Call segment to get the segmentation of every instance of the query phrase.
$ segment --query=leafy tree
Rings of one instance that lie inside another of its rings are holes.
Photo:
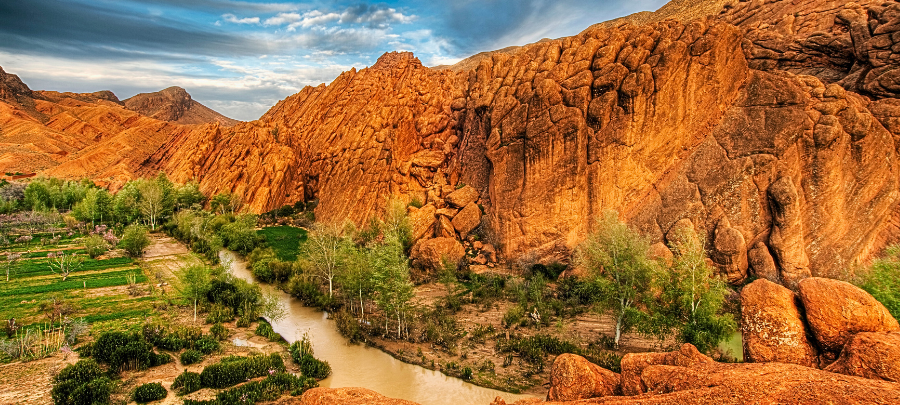
[[[105,239],[100,235],[90,235],[84,239],[85,251],[91,258],[95,258],[101,255],[107,251],[109,247],[109,245]]]
[[[631,229],[625,224],[619,221],[617,213],[613,211],[605,211],[596,231],[588,235],[587,239],[578,247],[576,259],[587,271],[589,280],[596,285],[601,294],[596,298],[602,310],[612,310],[616,320],[614,343],[618,346],[622,334],[630,330],[641,319],[648,315],[642,310],[651,297],[651,282],[656,271],[654,263],[648,258],[649,244],[647,239]]]
[[[175,196],[176,206],[178,210],[193,208],[195,207],[202,208],[206,200],[206,196],[200,191],[198,183],[193,180],[177,188]]]
[[[375,302],[385,313],[395,315],[398,322],[398,337],[402,336],[402,316],[409,309],[410,301],[414,295],[413,285],[410,279],[407,257],[404,255],[401,243],[396,234],[390,234],[386,236],[383,244],[372,246],[369,251],[368,260],[373,270],[372,278],[374,283]]]
[[[73,215],[75,218],[85,222],[90,222],[93,227],[97,222],[101,222],[106,218],[107,220],[111,218],[111,214],[113,203],[113,199],[107,190],[92,188],[87,191],[84,198],[74,206]]]
[[[210,271],[205,265],[193,265],[187,267],[176,273],[180,284],[180,292],[184,298],[193,301],[194,311],[194,323],[197,319],[197,310],[198,302],[204,299],[209,291],[211,286],[211,276]]]
[[[374,283],[372,279],[366,252],[357,248],[356,246],[351,243],[346,244],[343,263],[337,276],[337,282],[347,299],[351,304],[352,311],[353,302],[357,300],[359,304],[360,318],[365,319],[365,299],[371,296],[374,288]]]
[[[152,230],[155,230],[157,225],[165,217],[172,213],[175,201],[174,196],[174,187],[162,171],[155,179],[142,180],[137,183],[137,189],[141,195],[138,201],[138,207],[146,220],[150,225]]]
[[[704,353],[728,337],[738,328],[731,314],[723,313],[723,305],[728,291],[725,282],[714,274],[714,270],[707,262],[704,248],[706,239],[686,229],[682,229],[674,236],[675,241],[669,245],[674,254],[672,264],[660,279],[661,294],[655,306],[652,321],[648,323],[655,331],[657,335],[666,335],[674,331],[676,341],[684,343],[691,343]]]
[[[138,205],[140,198],[140,192],[137,186],[139,182],[131,181],[124,185],[114,197],[112,205],[112,212],[117,221],[124,224],[131,224],[138,220],[141,216],[141,211]]]
[[[150,241],[147,230],[144,226],[134,224],[127,226],[119,243],[119,244],[126,252],[130,257],[139,257],[143,255],[143,251],[150,245]]]
[[[869,293],[877,300],[883,304],[894,317],[900,319],[900,245],[890,245],[885,252],[885,257],[875,260],[868,270],[863,272],[855,281],[858,286]]]
[[[340,228],[333,225],[316,224],[310,232],[306,242],[301,245],[301,255],[304,261],[304,265],[316,276],[328,283],[329,298],[333,297],[333,284],[343,263],[347,248],[351,241],[343,236]]]
[[[210,206],[211,210],[221,215],[228,214],[235,214],[240,209],[241,203],[240,198],[236,195],[228,193],[221,193],[223,194],[218,194],[213,197],[210,202]]]

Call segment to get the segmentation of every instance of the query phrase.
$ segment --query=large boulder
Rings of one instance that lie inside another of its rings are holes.
[[[288,404],[297,405],[402,405],[420,405],[414,402],[405,400],[386,397],[374,391],[368,389],[351,387],[343,388],[323,388],[319,387],[308,390],[299,398],[290,398],[278,403],[286,405]]]
[[[412,248],[410,254],[413,268],[423,272],[422,277],[416,278],[424,278],[441,272],[447,266],[451,266],[453,271],[465,255],[465,250],[461,244],[454,238],[441,237],[432,239],[422,240],[416,243]]]
[[[408,214],[408,218],[410,223],[413,242],[417,241],[430,234],[433,233],[433,228],[436,219],[435,214],[436,210],[435,206],[429,204],[419,209],[410,206],[410,211]]]
[[[713,242],[713,252],[712,256],[713,260],[725,275],[728,282],[732,284],[742,284],[747,277],[748,265],[747,248],[745,240],[740,230],[733,228],[727,218],[723,217],[719,222],[715,230]]]
[[[883,305],[863,290],[849,283],[837,280],[814,277],[805,279],[799,283],[799,295],[805,308],[807,321],[820,347],[827,351],[838,352],[855,334],[863,332],[879,332],[900,331],[900,326]]]
[[[787,287],[795,290],[799,282],[803,279],[810,276],[809,262],[804,245],[804,236],[799,194],[791,178],[787,177],[781,177],[769,186],[768,193],[773,219],[773,226],[769,235],[769,244],[780,269],[781,278]]]
[[[460,208],[466,207],[468,205],[477,201],[479,197],[478,191],[474,188],[467,185],[452,192],[445,196],[445,201],[453,206]]]
[[[481,223],[481,209],[474,203],[469,203],[455,216],[451,222],[461,238],[464,238]]]
[[[824,369],[831,372],[862,377],[866,378],[900,382],[900,332],[863,332],[856,335],[844,346],[839,359]]]
[[[711,364],[715,362],[712,359],[701,353],[692,344],[683,344],[678,351],[668,352],[632,353],[626,354],[622,359],[621,363],[622,393],[627,396],[634,395],[638,395],[647,392],[647,387],[642,379],[642,373],[647,367],[655,365],[666,365],[688,367],[700,364]]]
[[[807,333],[798,304],[799,299],[791,290],[767,280],[759,279],[744,287],[741,293],[741,330],[743,339],[744,359],[748,362],[778,362],[796,364],[812,367],[817,365],[817,350]]]
[[[617,395],[621,394],[620,385],[621,378],[619,374],[605,369],[594,364],[580,356],[572,354],[562,354],[556,358],[551,368],[550,385],[548,400],[569,401],[606,396]]]

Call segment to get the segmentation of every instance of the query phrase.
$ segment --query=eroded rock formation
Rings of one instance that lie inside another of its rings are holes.
[[[159,92],[149,93],[142,93],[122,101],[125,107],[146,116],[164,121],[182,124],[200,124],[217,122],[223,126],[228,127],[235,125],[238,121],[224,116],[196,101],[191,96],[185,89],[178,87],[170,87]]]

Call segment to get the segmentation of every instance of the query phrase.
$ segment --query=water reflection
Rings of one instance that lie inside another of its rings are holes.
[[[321,387],[361,387],[373,390],[389,397],[405,399],[425,405],[489,404],[498,395],[508,402],[529,397],[529,395],[517,395],[473,385],[456,378],[446,376],[439,372],[402,362],[379,350],[359,345],[352,345],[338,333],[332,322],[327,320],[327,313],[305,307],[285,293],[265,284],[260,284],[264,291],[274,293],[285,307],[287,315],[283,320],[272,323],[272,328],[289,342],[299,340],[305,332],[309,332],[316,357],[328,361],[333,369],[332,376],[320,382]],[[222,263],[231,262],[232,272],[235,276],[250,282],[254,281],[243,260],[231,252],[221,252]]]

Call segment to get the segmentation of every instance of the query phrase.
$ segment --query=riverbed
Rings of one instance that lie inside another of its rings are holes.
[[[509,402],[534,396],[513,394],[474,385],[453,377],[415,365],[405,363],[377,349],[357,344],[352,344],[338,332],[334,324],[327,319],[327,313],[306,307],[286,293],[266,284],[259,284],[264,292],[274,294],[285,308],[286,316],[272,324],[273,329],[289,342],[298,341],[306,332],[310,336],[316,357],[329,362],[334,374],[318,383],[323,387],[360,387],[370,389],[388,397],[404,399],[426,405],[488,404],[498,396]],[[230,262],[232,275],[252,283],[256,283],[244,260],[232,252],[221,252],[222,263]]]

